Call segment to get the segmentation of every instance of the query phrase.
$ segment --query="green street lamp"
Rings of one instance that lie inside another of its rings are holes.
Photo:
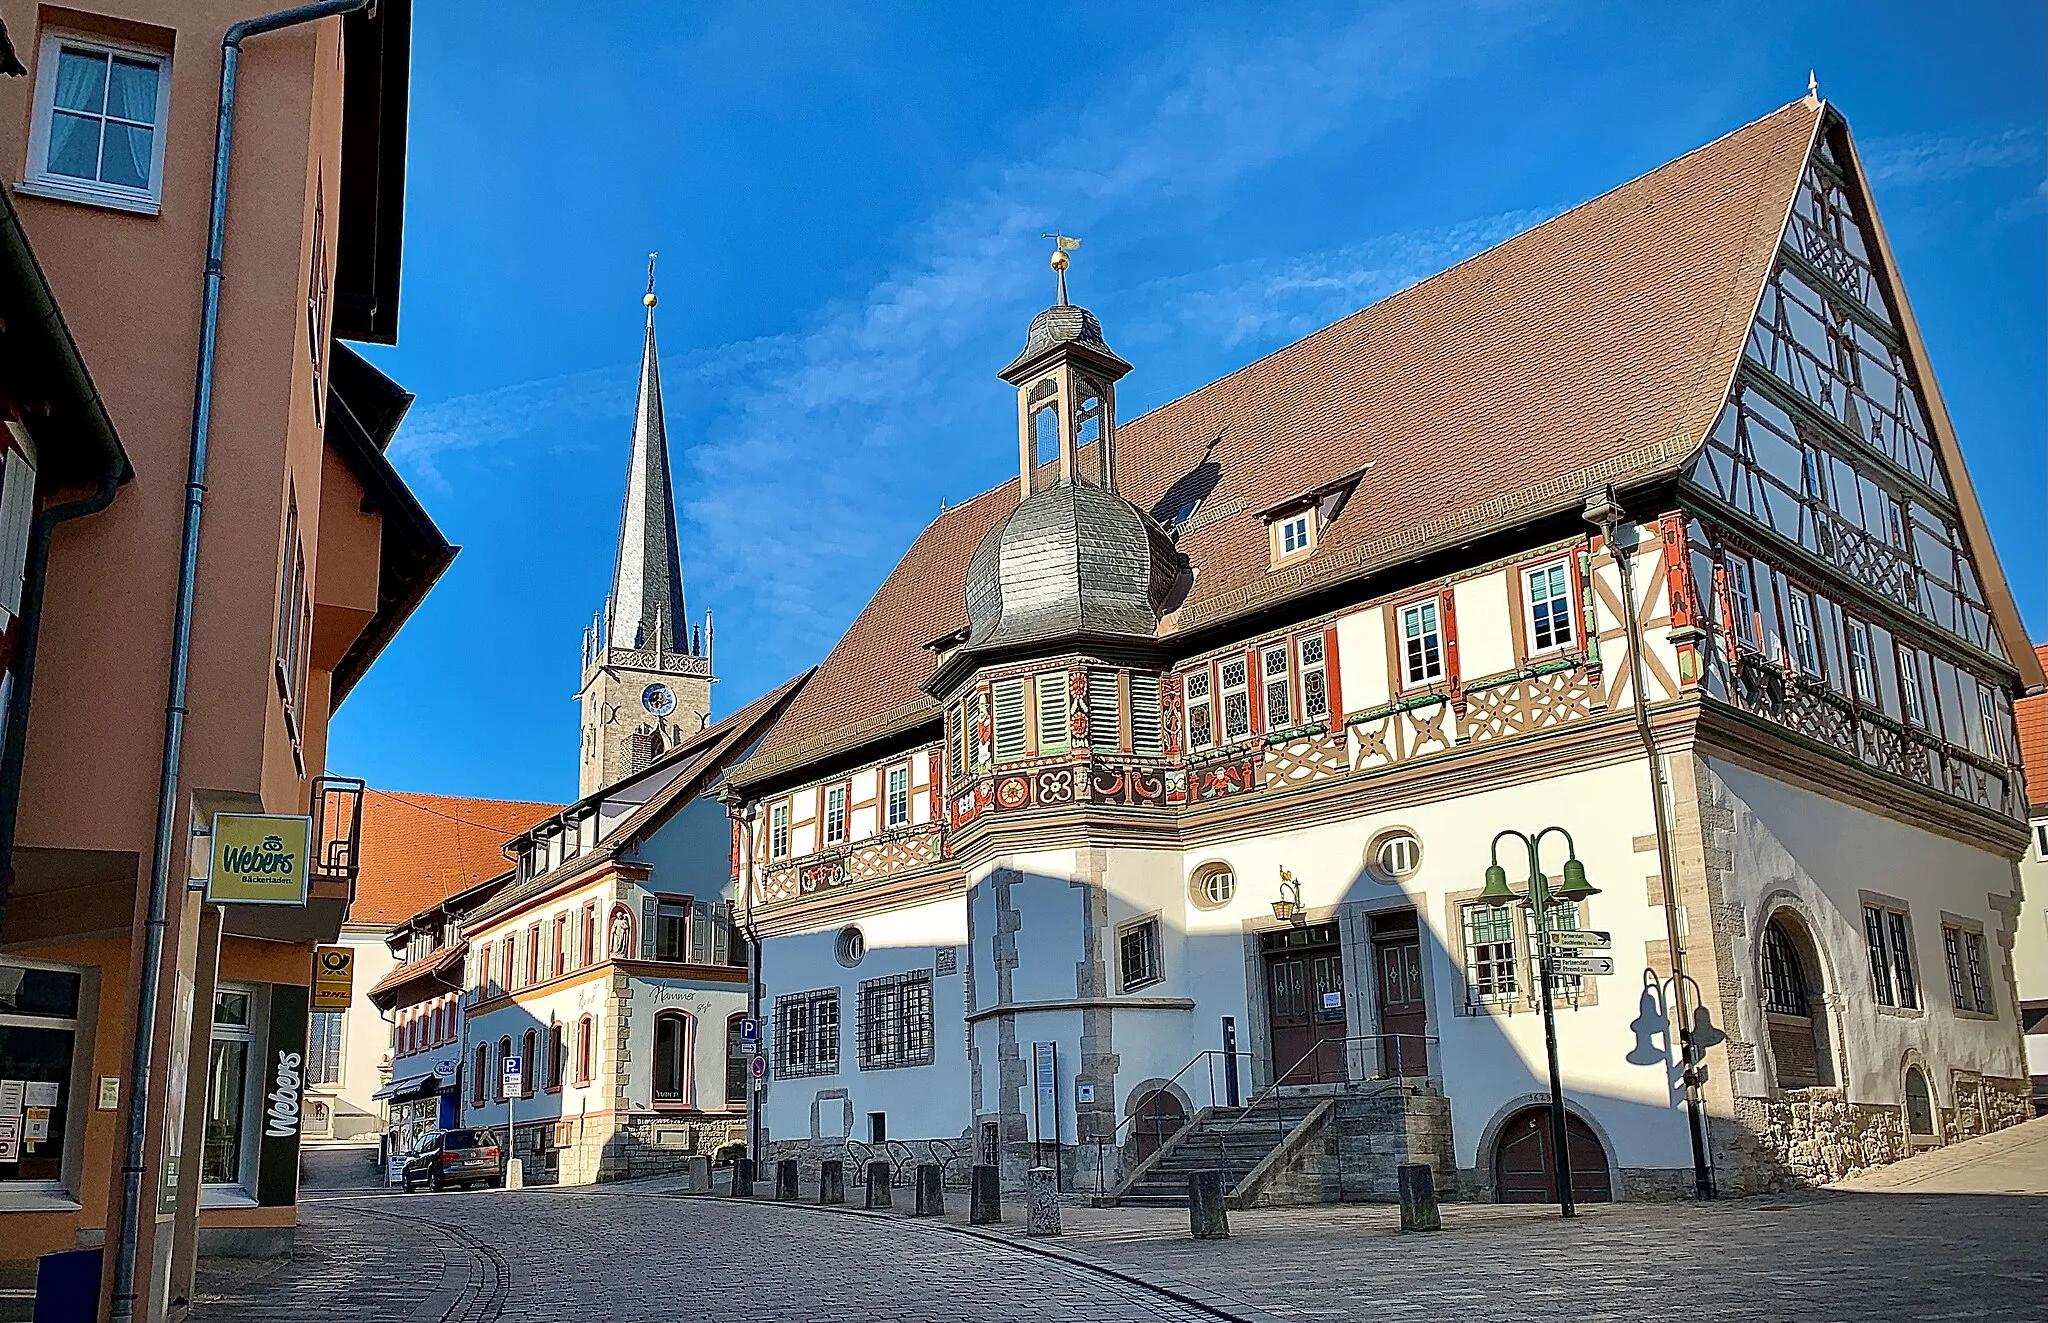
[[[1576,855],[1575,844],[1567,829],[1551,825],[1530,836],[1510,828],[1495,835],[1480,901],[1501,904],[1519,901],[1534,911],[1538,942],[1539,986],[1549,1075],[1553,1149],[1561,1215],[1569,1218],[1577,1215],[1571,1187],[1571,1173],[1566,1116],[1560,1074],[1552,997],[1554,984],[1553,953],[1550,940],[1552,907],[1562,904],[1574,904],[1600,892],[1587,881],[1584,865]],[[1512,837],[1525,847],[1529,873],[1526,893],[1518,893],[1510,886],[1505,868],[1497,860],[1500,841]],[[1568,854],[1559,884],[1553,888],[1540,866],[1540,845],[1552,833],[1564,837]]]

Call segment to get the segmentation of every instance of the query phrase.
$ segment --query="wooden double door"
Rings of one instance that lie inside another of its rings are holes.
[[[1262,935],[1261,942],[1269,1016],[1269,1038],[1273,1076],[1277,1082],[1287,1084],[1341,1082],[1346,1078],[1345,1061],[1346,1016],[1342,957],[1336,923],[1323,923]]]
[[[1503,1127],[1496,1145],[1495,1170],[1496,1201],[1502,1202],[1557,1202],[1559,1169],[1550,1108],[1546,1105],[1529,1107],[1511,1117]],[[1571,1189],[1576,1202],[1605,1202],[1613,1198],[1607,1157],[1601,1142],[1589,1126],[1577,1116],[1567,1112],[1566,1123]]]

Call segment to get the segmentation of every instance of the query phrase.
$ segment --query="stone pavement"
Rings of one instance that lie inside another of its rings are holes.
[[[944,1221],[678,1194],[675,1179],[580,1190],[316,1197],[303,1204],[299,1258],[255,1273],[207,1264],[195,1319],[249,1323],[547,1320],[704,1320],[940,1323],[1183,1320],[1614,1321],[2048,1319],[2048,1121],[1920,1157],[1885,1174],[1895,1186],[1708,1204],[1592,1205],[1570,1223],[1545,1206],[1445,1206],[1443,1233],[1403,1236],[1394,1208],[1367,1205],[1233,1213],[1230,1241],[1190,1241],[1185,1210],[1065,1208],[1065,1236],[1051,1243],[1021,1237],[1022,1201],[1008,1201],[1006,1228],[965,1228],[965,1191],[950,1191]]]

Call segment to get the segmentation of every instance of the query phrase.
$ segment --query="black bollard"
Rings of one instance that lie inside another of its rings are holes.
[[[823,1160],[821,1164],[820,1192],[819,1201],[821,1205],[837,1206],[844,1204],[844,1161],[836,1158]]]
[[[1420,1163],[1403,1163],[1398,1166],[1397,1171],[1402,1231],[1438,1231],[1443,1228],[1434,1184],[1433,1170],[1429,1165]]]
[[[891,1165],[887,1160],[875,1160],[867,1164],[864,1208],[871,1210],[892,1208]]]
[[[1191,1235],[1197,1239],[1221,1239],[1230,1237],[1222,1171],[1206,1170],[1189,1173],[1188,1183]]]
[[[735,1159],[731,1183],[731,1197],[739,1197],[752,1198],[755,1168],[754,1158],[742,1156]]]
[[[971,1169],[970,1220],[973,1225],[999,1224],[1002,1220],[999,1167],[989,1164],[979,1164]]]
[[[799,1172],[797,1159],[781,1159],[776,1162],[774,1198],[779,1201],[796,1201],[799,1197]]]
[[[936,1163],[922,1163],[917,1166],[915,1174],[915,1216],[922,1217],[942,1216],[944,1212],[943,1193],[943,1166]]]

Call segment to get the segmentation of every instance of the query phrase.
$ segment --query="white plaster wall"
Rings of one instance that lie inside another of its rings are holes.
[[[2013,958],[2019,996],[2024,1002],[2048,1001],[2048,851],[2043,833],[2048,830],[2048,814],[2037,814],[2030,826],[2030,846],[2019,867],[2023,890],[2023,901],[2016,931]],[[2048,1025],[2042,1033],[2031,1036],[2028,1049],[2035,1073],[2048,1074]],[[2037,777],[2048,777],[2048,768],[2036,773]]]
[[[728,1101],[725,1096],[725,1050],[727,1017],[746,1012],[745,985],[708,985],[690,980],[632,976],[627,979],[627,996],[632,1006],[627,1031],[626,1098],[634,1111],[655,1111],[653,1087],[654,1021],[657,1014],[670,1009],[686,1012],[694,1022],[689,1054],[692,1073],[680,1105],[704,1111],[745,1111],[744,1093]]]
[[[779,995],[837,986],[840,994],[840,1070],[833,1074],[783,1079],[771,1077],[762,1102],[762,1118],[771,1141],[811,1138],[813,1104],[821,1094],[843,1089],[855,1115],[850,1137],[866,1140],[869,1113],[885,1112],[890,1139],[956,1138],[968,1127],[970,1094],[966,1058],[964,1012],[967,924],[964,897],[954,896],[842,920],[806,932],[765,938],[761,952],[763,1051],[773,1062],[774,1004]],[[944,946],[957,951],[956,974],[933,974],[934,1061],[931,1065],[878,1070],[861,1070],[857,1035],[859,986],[865,980],[935,967],[937,951]],[[862,929],[866,953],[857,967],[845,968],[835,957],[838,935],[849,923]],[[819,1107],[822,1138],[843,1138],[839,1125],[846,1104],[831,1098]]]
[[[1364,710],[1389,701],[1390,696],[1383,608],[1375,607],[1340,616],[1335,623],[1338,637],[1338,656],[1343,704],[1348,711]]]
[[[486,1082],[486,1104],[472,1107],[470,1072],[465,1069],[462,1101],[464,1122],[469,1125],[502,1125],[506,1122],[507,1105],[496,1101],[496,1045],[501,1037],[510,1037],[517,1052],[528,1028],[537,1030],[536,1060],[526,1063],[528,1073],[537,1081],[535,1097],[514,1100],[515,1118],[522,1122],[602,1112],[611,1106],[609,1087],[614,1064],[608,1043],[615,1030],[605,1004],[605,978],[597,977],[538,992],[522,993],[517,1003],[499,1003],[481,1014],[471,1014],[462,1050],[472,1066],[477,1045],[491,1045],[490,1069],[494,1076]],[[585,1086],[575,1081],[576,1021],[586,1012],[593,1017],[594,1056],[591,1082]],[[564,1085],[559,1093],[547,1093],[545,1072],[550,1026],[558,1021],[565,1026]]]
[[[1453,594],[1456,612],[1460,674],[1468,680],[1514,670],[1518,664],[1513,641],[1506,572],[1497,571],[1456,583]]]
[[[2014,864],[1995,854],[1781,782],[1725,761],[1705,760],[1728,794],[1736,818],[1731,902],[1743,907],[1746,939],[1737,943],[1745,979],[1752,985],[1764,910],[1775,896],[1791,897],[1821,945],[1827,988],[1836,1004],[1830,1028],[1847,1057],[1846,1084],[1853,1101],[1897,1104],[1907,1053],[1919,1053],[1941,1106],[1953,1106],[1948,1071],[1952,1066],[2010,1078],[2024,1072],[2010,988],[1994,978],[1995,1020],[1965,1019],[1953,1013],[1941,933],[1941,911],[1976,920],[1991,934],[2001,926],[1991,898],[2011,896]],[[1873,891],[1908,902],[1921,1010],[1901,1013],[1877,1006],[1872,994],[1858,892]],[[1746,998],[1740,1037],[1757,1044],[1767,1039],[1754,998]],[[1738,1092],[1761,1095],[1767,1086],[1761,1070],[1736,1074]]]
[[[1439,1038],[1438,1065],[1452,1108],[1457,1161],[1468,1168],[1491,1160],[1478,1152],[1481,1135],[1514,1101],[1548,1089],[1541,1015],[1532,1001],[1517,1001],[1514,1014],[1460,1015],[1462,941],[1445,897],[1480,890],[1494,832],[1507,826],[1532,831],[1555,823],[1571,831],[1590,880],[1603,891],[1583,906],[1581,925],[1611,932],[1616,974],[1597,979],[1596,999],[1557,1011],[1561,1069],[1567,1096],[1590,1116],[1619,1167],[1677,1167],[1691,1161],[1682,1111],[1674,1105],[1662,1064],[1630,1065],[1647,943],[1664,938],[1663,909],[1648,904],[1644,877],[1655,870],[1654,856],[1634,852],[1633,839],[1652,831],[1647,771],[1642,761],[1628,761],[1531,784],[1506,787],[1325,825],[1261,834],[1205,847],[1187,855],[1188,870],[1211,858],[1227,860],[1238,870],[1239,893],[1223,911],[1189,911],[1189,929],[1211,939],[1198,942],[1195,1022],[1206,1036],[1224,1014],[1240,1015],[1242,1045],[1252,1047],[1251,1021],[1266,1014],[1263,989],[1248,996],[1244,925],[1272,928],[1270,906],[1284,865],[1302,882],[1304,902],[1316,918],[1341,905],[1417,911],[1422,931],[1430,1032]],[[1425,851],[1419,870],[1397,886],[1364,871],[1364,848],[1376,833],[1396,825],[1416,832]],[[1348,946],[1345,973],[1349,1036],[1373,1034],[1375,1009],[1371,972]],[[1526,852],[1509,840],[1500,858],[1518,887],[1527,879]],[[1544,845],[1545,870],[1555,877],[1566,855],[1555,836]]]

